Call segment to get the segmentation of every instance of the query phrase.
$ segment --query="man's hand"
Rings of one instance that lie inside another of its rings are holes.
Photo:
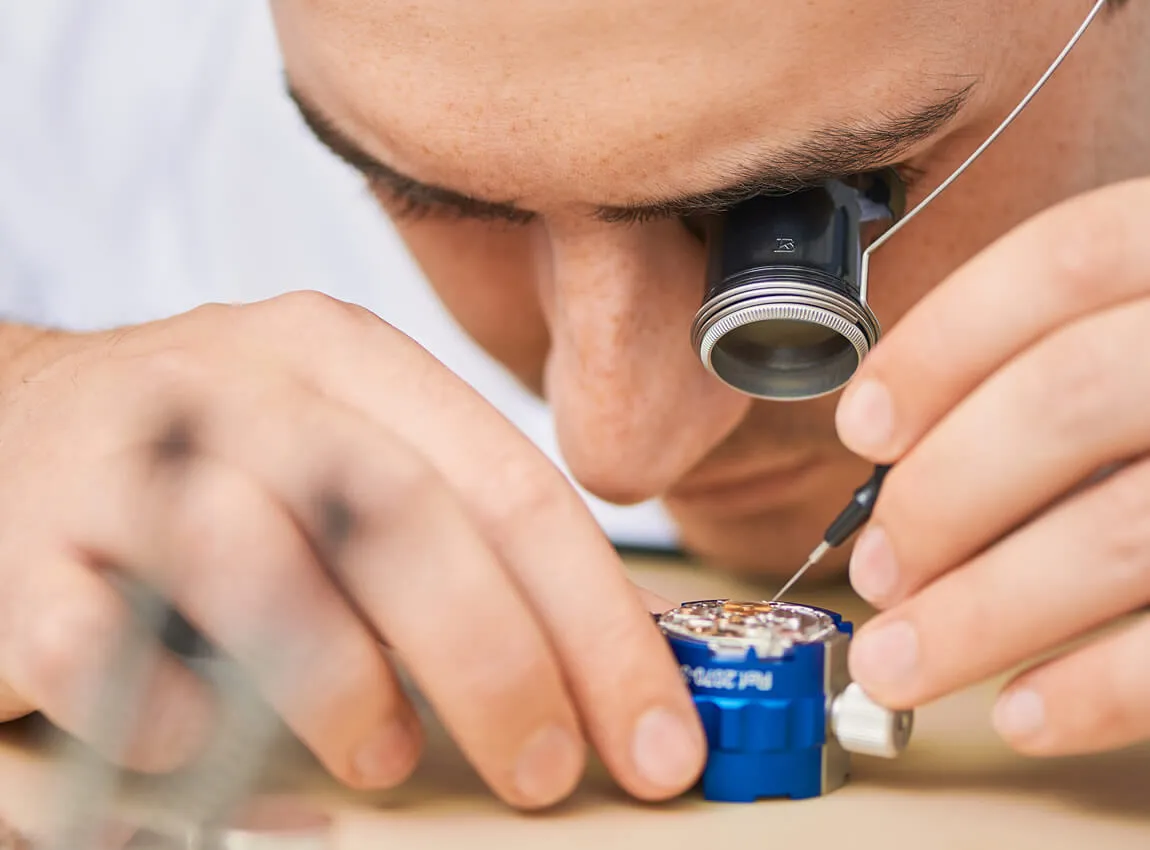
[[[852,648],[851,671],[874,697],[892,706],[913,706],[1058,649],[1053,658],[1033,665],[1007,687],[994,712],[997,729],[1019,751],[1031,754],[1068,754],[1115,748],[1150,736],[1150,619],[1143,617],[1104,635],[1089,634],[1150,603],[1150,210],[1150,180],[1107,187],[1048,211],[1001,239],[932,292],[877,347],[838,406],[838,431],[848,447],[875,462],[895,462],[870,525],[856,543],[850,574],[859,593],[885,610],[861,630]],[[1071,651],[1059,645],[1086,634],[1091,638]]]
[[[207,637],[251,669],[271,703],[335,776],[356,787],[384,787],[403,781],[418,760],[422,732],[380,641],[392,647],[486,783],[512,805],[537,808],[567,796],[582,772],[586,738],[627,791],[647,799],[664,798],[686,790],[702,768],[705,748],[698,719],[667,646],[609,544],[561,473],[499,414],[416,344],[368,312],[314,293],[300,293],[249,306],[209,305],[177,318],[110,333],[46,336],[0,370],[0,713],[36,709],[82,737],[88,730],[85,708],[125,627],[127,611],[111,580],[119,573],[158,586]],[[141,770],[167,770],[196,753],[213,723],[211,697],[188,669],[169,655],[156,670],[127,762]]]

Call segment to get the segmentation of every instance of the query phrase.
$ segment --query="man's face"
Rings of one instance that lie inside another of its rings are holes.
[[[715,200],[896,164],[912,177],[911,204],[932,188],[992,129],[1072,31],[1085,3],[999,2],[992,0],[723,0],[577,0],[525,3],[508,0],[273,0],[287,71],[297,97],[320,136],[365,172],[437,291],[465,329],[553,406],[563,455],[577,479],[597,496],[624,503],[660,496],[679,524],[687,547],[733,567],[778,574],[794,569],[867,469],[839,445],[833,426],[834,396],[802,403],[752,402],[705,372],[689,342],[690,323],[701,303],[705,247],[686,224],[715,211]],[[871,304],[886,328],[968,254],[1046,200],[1020,188],[1041,182],[1027,155],[1004,139],[1000,150],[874,258]],[[1057,116],[1035,107],[1030,131]]]

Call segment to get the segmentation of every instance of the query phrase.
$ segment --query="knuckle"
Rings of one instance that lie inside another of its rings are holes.
[[[360,511],[355,510],[349,499],[340,491],[333,488],[322,490],[316,500],[316,519],[319,536],[325,550],[329,552],[339,551],[360,530]],[[371,509],[364,509],[362,513],[371,514]]]
[[[155,351],[137,361],[136,378],[139,389],[150,398],[175,399],[181,400],[194,396],[199,396],[210,383],[210,367],[204,358],[191,349],[171,347]]]
[[[185,350],[170,349],[158,352],[144,360],[136,377],[136,389],[140,402],[133,410],[143,434],[149,460],[157,466],[166,466],[188,461],[196,454],[198,441],[202,438],[206,402],[212,391],[209,367],[193,353]]]
[[[158,466],[171,465],[192,460],[208,439],[216,416],[215,407],[221,391],[221,369],[206,352],[188,347],[168,347],[152,352],[133,363],[133,372],[126,383],[131,403],[123,406],[124,415],[130,420],[129,429],[138,437],[150,460]]]
[[[677,662],[665,641],[655,644],[655,652],[663,655],[654,655],[645,635],[632,625],[630,617],[603,618],[595,634],[586,636],[586,649],[573,664],[572,675],[578,677],[591,702],[601,705],[617,704],[619,687],[632,688],[632,695],[640,690],[634,683],[643,680],[642,690],[649,693],[677,691],[681,681]]]
[[[1144,724],[1145,706],[1136,706],[1130,698],[1128,680],[1132,669],[1122,669],[1115,663],[1103,664],[1096,677],[1089,696],[1069,724],[1063,735],[1067,743],[1073,745],[1088,742],[1106,741],[1117,736],[1121,737]]]
[[[293,322],[317,322],[339,326],[368,323],[379,324],[382,320],[375,314],[366,308],[314,290],[300,290],[284,294],[269,300],[266,304],[282,312]]]
[[[482,507],[486,514],[485,519],[492,524],[496,534],[509,533],[514,529],[522,528],[524,523],[563,511],[569,504],[569,489],[559,473],[532,457],[508,459],[499,464],[500,474],[497,478],[498,493],[483,501]]]
[[[340,483],[320,490],[315,506],[321,540],[327,550],[338,550],[354,538],[375,535],[395,527],[426,524],[424,517],[440,515],[445,508],[446,491],[444,485],[432,467],[413,453],[392,452],[385,462],[356,468],[337,477]]]
[[[1102,530],[1102,554],[1106,569],[1119,572],[1122,584],[1140,594],[1143,599],[1150,599],[1150,459],[1135,468],[1129,468],[1118,472],[1100,486],[1098,503]]]
[[[218,302],[206,302],[195,307],[188,311],[187,316],[196,319],[201,319],[215,326],[226,323],[230,323],[245,314],[248,309],[246,305],[240,303]]]
[[[388,488],[366,487],[362,489],[361,503],[377,515],[417,515],[429,510],[442,509],[445,492],[444,485],[432,466],[413,453],[405,453],[391,458],[388,464],[387,475]]]
[[[561,692],[560,676],[555,662],[542,646],[534,641],[507,636],[511,639],[502,641],[497,651],[477,654],[472,657],[473,663],[465,665],[464,679],[466,690],[475,694],[477,702],[483,702],[491,706],[502,704],[506,707],[505,699],[528,700],[533,697],[542,699],[545,704],[559,699]]]
[[[1048,228],[1044,228],[1041,235],[1042,251],[1045,255],[1050,284],[1055,287],[1059,295],[1071,304],[1098,301],[1100,287],[1128,277],[1123,267],[1124,259],[1128,262],[1127,227],[1115,219],[1114,212],[1109,205],[1095,205],[1094,214],[1085,215],[1076,207],[1056,210]]]
[[[1090,328],[1073,327],[1042,343],[1037,350],[1023,390],[1026,404],[1022,409],[1041,411],[1043,427],[1062,439],[1077,440],[1097,429],[1099,417],[1112,407],[1115,394],[1121,390],[1115,381],[1124,371],[1115,361],[1113,339],[1103,339]]]

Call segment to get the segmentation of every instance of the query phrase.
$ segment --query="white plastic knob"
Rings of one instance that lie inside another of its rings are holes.
[[[897,711],[886,708],[876,703],[855,683],[851,683],[834,699],[831,709],[831,730],[844,749],[850,752],[887,758],[897,757],[909,743],[913,726],[913,711]]]

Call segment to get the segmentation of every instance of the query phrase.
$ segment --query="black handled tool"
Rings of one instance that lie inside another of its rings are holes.
[[[884,479],[891,468],[891,465],[878,465],[868,481],[855,490],[850,502],[830,525],[824,535],[823,541],[816,547],[803,565],[778,592],[771,601],[776,602],[813,566],[821,560],[830,549],[841,545],[866,523],[871,516]]]

